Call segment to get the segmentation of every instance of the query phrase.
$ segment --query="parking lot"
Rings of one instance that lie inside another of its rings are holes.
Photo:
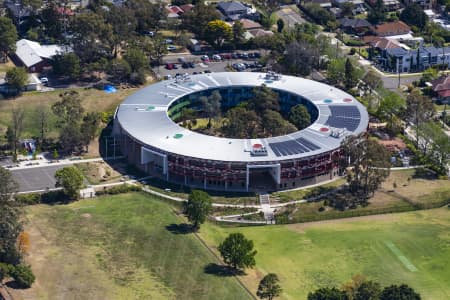
[[[65,165],[60,165],[56,166],[52,166],[14,170],[11,171],[13,177],[19,185],[19,192],[32,191],[44,190],[48,188],[54,188],[56,183],[54,176],[57,170],[62,169]]]
[[[233,70],[238,71],[259,71],[263,66],[259,64],[259,57],[255,57],[241,58],[235,58],[216,60],[212,60],[212,56],[210,56],[208,61],[202,60],[202,55],[185,55],[181,54],[179,55],[169,55],[163,58],[163,62],[164,64],[153,69],[156,74],[161,78],[167,78],[167,74],[173,77],[177,74],[194,74],[208,72],[220,72]],[[252,65],[247,67],[243,64]],[[236,64],[240,64],[240,67],[237,67]],[[235,68],[232,68],[234,64]],[[249,52],[254,53],[255,51]]]

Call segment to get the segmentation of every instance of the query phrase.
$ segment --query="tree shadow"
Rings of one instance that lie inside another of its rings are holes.
[[[244,271],[228,266],[223,265],[219,265],[215,263],[210,263],[204,267],[204,271],[206,274],[210,274],[222,277],[226,277],[238,275],[244,275],[245,273]]]
[[[194,231],[194,227],[190,224],[184,223],[180,223],[182,224],[171,224],[166,226],[166,230],[174,234],[186,234],[193,233]]]
[[[5,285],[9,288],[18,290],[27,289],[21,286],[14,280],[11,280],[5,283]]]

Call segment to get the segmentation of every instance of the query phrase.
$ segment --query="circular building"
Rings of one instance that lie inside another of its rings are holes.
[[[295,188],[329,180],[338,175],[338,167],[341,156],[340,143],[348,135],[364,132],[368,124],[368,114],[364,106],[350,95],[332,86],[301,78],[270,73],[229,72],[179,76],[175,79],[158,82],[142,89],[127,98],[116,110],[114,124],[114,134],[119,137],[121,151],[128,161],[147,173],[171,182],[198,188],[217,190],[240,191],[271,191]],[[278,93],[281,110],[289,110],[293,105],[304,104],[310,113],[312,122],[310,126],[302,130],[282,136],[253,139],[237,139],[217,137],[194,132],[180,126],[175,121],[183,108],[195,106],[200,96],[210,95],[213,91],[218,90],[222,97],[221,107],[230,108],[251,97],[253,88],[264,84]]]

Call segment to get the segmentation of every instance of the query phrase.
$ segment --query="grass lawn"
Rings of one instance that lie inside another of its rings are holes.
[[[43,93],[41,92],[28,92],[17,98],[0,101],[0,135],[2,139],[7,128],[11,121],[11,109],[16,106],[23,107],[25,111],[24,130],[23,137],[37,136],[39,133],[38,119],[36,113],[36,107],[43,105],[51,109],[51,105],[60,100],[59,94],[64,91],[60,90],[51,91]],[[136,90],[134,89],[119,89],[117,93],[111,94],[107,94],[103,91],[95,89],[83,89],[76,89],[79,93],[82,100],[82,104],[87,112],[96,111],[96,112],[109,111],[113,111],[117,105],[125,99],[130,94]],[[51,136],[55,136],[57,131],[55,127],[51,125],[52,131],[48,134]],[[52,116],[51,122],[55,122],[55,116]]]
[[[250,297],[233,277],[222,277],[204,272],[205,265],[219,262],[199,241],[193,234],[184,234],[176,224],[184,223],[182,219],[173,212],[174,206],[141,193],[131,193],[88,200],[83,200],[67,205],[39,205],[26,207],[25,216],[27,221],[26,230],[30,233],[31,249],[27,259],[38,279],[30,290],[13,291],[18,299],[246,299]]]
[[[450,298],[450,270],[447,266],[450,258],[450,210],[445,208],[431,210],[329,221],[305,224],[267,226],[259,227],[222,228],[209,223],[203,227],[201,235],[211,247],[215,248],[230,232],[241,232],[253,241],[257,250],[255,269],[247,271],[248,275],[242,278],[251,291],[256,290],[259,281],[268,271],[279,275],[283,289],[282,299],[305,299],[308,292],[320,287],[334,285],[339,286],[358,273],[387,285],[394,283],[407,283],[422,295],[422,299],[434,299],[438,300]]]
[[[285,209],[289,212],[289,223],[306,222],[349,217],[364,215],[369,215],[396,212],[409,211],[417,209],[440,207],[450,202],[450,180],[441,180],[424,176],[416,176],[415,170],[403,170],[401,171],[392,171],[390,175],[373,197],[369,199],[369,205],[364,207],[342,211],[324,205],[324,201],[303,203],[289,206]],[[300,199],[308,195],[314,195],[320,188],[324,191],[343,182],[336,181],[329,183],[329,186],[320,186],[315,188],[295,191],[284,193],[277,193],[280,199]]]

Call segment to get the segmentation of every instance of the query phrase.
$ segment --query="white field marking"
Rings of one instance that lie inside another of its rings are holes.
[[[389,241],[384,241],[385,245],[387,246],[409,271],[413,272],[417,272],[418,270],[395,245],[393,242]]]

